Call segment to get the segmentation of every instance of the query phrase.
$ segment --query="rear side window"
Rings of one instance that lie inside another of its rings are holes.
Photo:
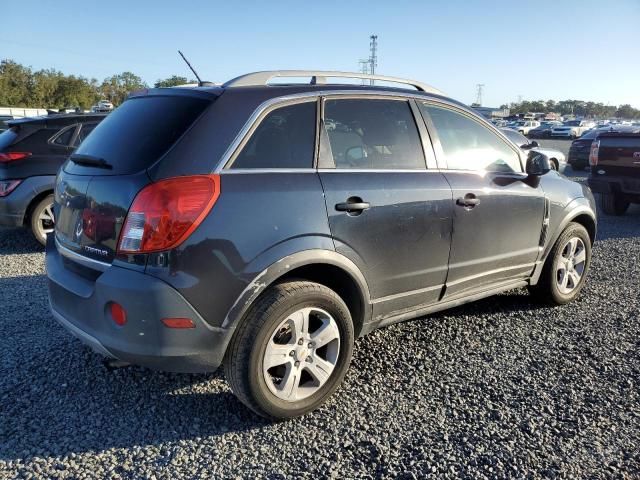
[[[351,169],[426,169],[424,153],[415,121],[409,103],[405,101],[374,99],[338,99],[326,101],[324,111],[324,123],[331,148],[332,157],[336,168]]]
[[[75,141],[74,142],[74,146],[76,147],[81,144],[84,140],[93,130],[97,125],[97,123],[86,123],[81,126],[81,129],[77,136]]]
[[[13,144],[13,143],[18,136],[18,127],[13,126],[15,127],[11,127],[0,134],[0,151],[4,150]]]
[[[500,172],[522,172],[518,154],[505,142],[497,135],[480,123],[467,116],[449,109],[429,105],[421,102],[419,107],[430,116],[436,129],[447,164],[447,168],[453,170],[466,170]]]
[[[249,169],[264,168],[312,168],[315,149],[316,125],[316,101],[280,107],[272,111],[261,121],[240,153],[236,158],[231,167],[233,169],[245,168]]]
[[[73,125],[64,128],[54,139],[53,142],[55,145],[64,146],[69,146],[77,125]]]
[[[110,165],[110,169],[95,168],[68,162],[65,168],[69,173],[85,173],[89,170],[96,175],[130,174],[146,169],[158,160],[180,137],[211,102],[210,100],[182,95],[170,96],[145,96],[129,99],[105,118],[85,141],[80,144],[75,153],[100,158]]]

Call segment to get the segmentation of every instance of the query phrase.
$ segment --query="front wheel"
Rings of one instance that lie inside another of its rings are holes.
[[[35,239],[43,246],[46,244],[46,238],[47,234],[53,232],[55,221],[53,211],[54,196],[51,194],[45,197],[38,202],[31,211],[30,220],[30,229]]]
[[[626,200],[618,195],[611,193],[604,193],[600,195],[600,205],[602,209],[605,214],[610,215],[619,216],[624,214],[628,210],[630,203]]]
[[[547,258],[537,285],[530,287],[530,292],[539,299],[547,303],[559,305],[569,303],[577,297],[583,287],[590,266],[591,254],[591,240],[587,231],[581,224],[572,222],[567,226],[554,245]]]
[[[224,363],[226,377],[235,395],[246,405],[261,416],[273,419],[292,418],[309,412],[317,408],[329,398],[340,385],[350,364],[354,339],[354,329],[349,311],[343,300],[332,290],[320,284],[303,281],[292,281],[275,285],[266,291],[251,308],[238,328],[227,350]]]

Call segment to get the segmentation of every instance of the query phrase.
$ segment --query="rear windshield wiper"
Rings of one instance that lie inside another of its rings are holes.
[[[81,165],[92,166],[100,168],[104,168],[109,169],[113,168],[112,165],[107,162],[102,158],[90,155],[82,154],[74,154],[70,156],[70,160],[75,163]]]

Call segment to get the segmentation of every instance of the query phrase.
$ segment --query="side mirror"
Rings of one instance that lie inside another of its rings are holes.
[[[526,172],[529,177],[537,177],[547,174],[551,169],[551,165],[548,157],[538,152],[530,151],[527,159],[526,166]]]
[[[534,140],[532,141],[531,141],[529,145],[532,147],[530,148],[535,148],[539,147],[539,143],[535,140]]]

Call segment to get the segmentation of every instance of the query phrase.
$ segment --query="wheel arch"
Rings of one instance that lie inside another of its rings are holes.
[[[283,258],[273,263],[257,275],[242,292],[227,314],[222,325],[225,328],[235,328],[244,317],[251,306],[270,286],[288,280],[305,280],[319,283],[335,291],[343,299],[350,311],[354,325],[354,331],[357,338],[362,331],[364,325],[371,319],[371,305],[368,285],[363,274],[353,262],[335,251],[323,250],[306,250]]]

